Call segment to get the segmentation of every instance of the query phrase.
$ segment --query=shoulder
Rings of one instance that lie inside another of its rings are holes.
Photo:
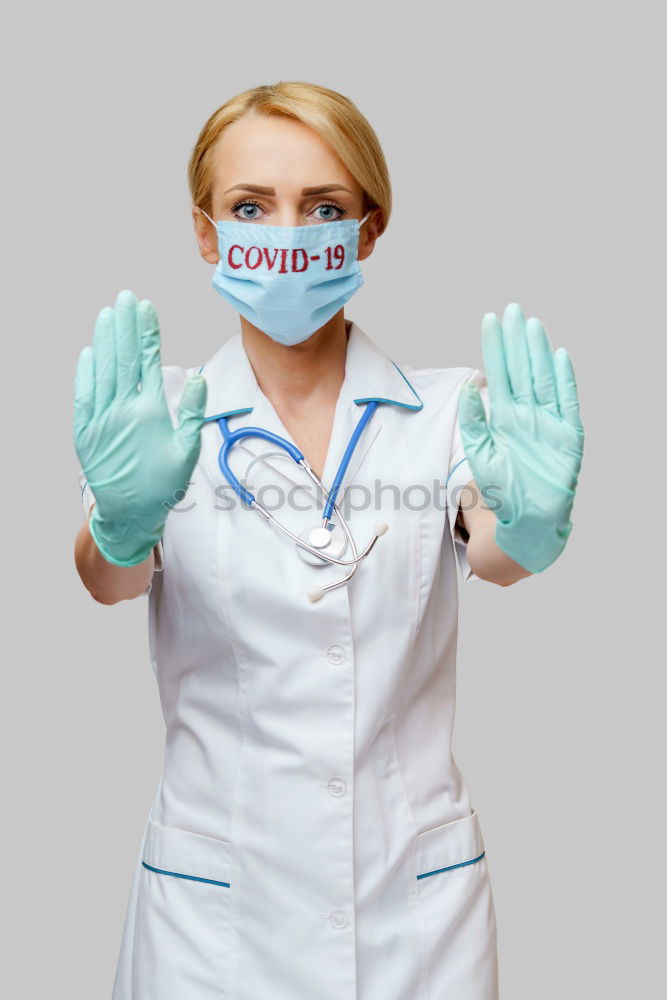
[[[193,375],[200,371],[201,366],[199,365],[188,368],[176,365],[161,365],[164,391],[166,400],[170,411],[175,419],[182,394],[186,384]]]
[[[410,365],[396,361],[397,366],[424,404],[423,411],[440,412],[444,409],[451,409],[456,412],[460,392],[463,385],[470,381],[481,389],[486,388],[486,377],[480,369],[470,366],[414,368]]]
[[[161,368],[165,390],[184,386],[188,379],[198,372],[202,366],[184,367],[177,365],[161,365]]]

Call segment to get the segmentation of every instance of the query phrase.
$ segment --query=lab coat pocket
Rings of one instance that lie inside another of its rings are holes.
[[[477,812],[473,809],[469,815],[416,834],[415,855],[418,906],[428,943],[429,963],[429,978],[433,997],[449,996],[469,1000],[495,1000],[498,992],[496,921],[482,832]]]
[[[149,819],[145,838],[136,913],[132,973],[133,995],[142,1000],[181,1000],[195,995],[199,1000],[223,1000],[230,995],[230,943],[232,876],[232,853],[230,843],[191,832],[162,826]]]

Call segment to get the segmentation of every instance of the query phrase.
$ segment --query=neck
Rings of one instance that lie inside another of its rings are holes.
[[[241,323],[243,344],[261,390],[273,403],[289,411],[297,411],[316,397],[336,400],[344,379],[347,348],[347,326],[342,309],[306,341],[293,346],[286,346],[276,342],[241,316]]]

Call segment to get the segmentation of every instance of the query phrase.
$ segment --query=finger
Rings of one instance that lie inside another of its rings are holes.
[[[136,297],[129,289],[123,289],[116,297],[115,311],[116,349],[117,354],[116,395],[122,398],[136,396],[141,375],[141,345],[139,329],[138,304]]]
[[[512,401],[511,388],[507,372],[502,330],[498,317],[493,313],[488,313],[483,317],[481,332],[484,367],[488,385],[492,411],[498,412],[501,405]]]
[[[567,350],[560,346],[554,353],[554,360],[559,406],[561,416],[570,425],[581,428],[581,424],[578,395],[573,365]]]
[[[540,320],[535,317],[530,317],[526,325],[526,333],[529,351],[534,393],[537,402],[555,416],[559,416],[559,410],[555,371],[552,350],[546,330]]]
[[[518,303],[509,303],[505,309],[502,324],[507,369],[513,397],[516,402],[529,403],[534,401],[529,353],[526,335],[526,323],[524,315]]]
[[[94,365],[94,352],[92,346],[86,345],[80,353],[77,364],[75,376],[74,409],[74,429],[75,439],[86,427],[94,414],[95,394]]]
[[[99,415],[107,408],[115,396],[116,384],[115,314],[112,307],[106,306],[98,313],[93,336],[95,391],[95,414]]]
[[[184,389],[179,406],[177,433],[186,451],[191,452],[200,448],[200,433],[205,411],[207,395],[207,384],[203,375],[197,374],[190,378]]]
[[[461,389],[458,415],[461,438],[466,456],[470,460],[488,463],[492,458],[494,450],[493,440],[487,421],[483,401],[477,387],[472,382],[467,382]]]
[[[156,311],[152,303],[148,300],[142,300],[139,306],[139,310],[141,345],[141,369],[140,374],[142,386],[142,391],[148,391],[158,395],[163,394],[163,380],[161,366],[160,329]]]

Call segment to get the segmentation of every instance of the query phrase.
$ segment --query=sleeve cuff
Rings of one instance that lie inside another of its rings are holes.
[[[465,488],[466,484],[475,478],[472,471],[464,450],[461,438],[457,411],[452,440],[451,458],[446,482],[447,512],[450,531],[457,561],[463,582],[480,579],[472,570],[467,558],[468,536],[457,520],[460,506],[472,500]],[[479,369],[472,368],[459,387],[459,393],[464,384],[470,382],[478,387],[488,420],[490,415],[490,402],[487,381],[483,372]]]
[[[464,459],[454,466],[447,482],[447,513],[449,528],[462,582],[480,579],[471,568],[467,557],[468,535],[458,522],[458,516],[460,505],[466,503],[466,499],[470,491],[465,490],[466,484],[474,478],[468,460]]]

